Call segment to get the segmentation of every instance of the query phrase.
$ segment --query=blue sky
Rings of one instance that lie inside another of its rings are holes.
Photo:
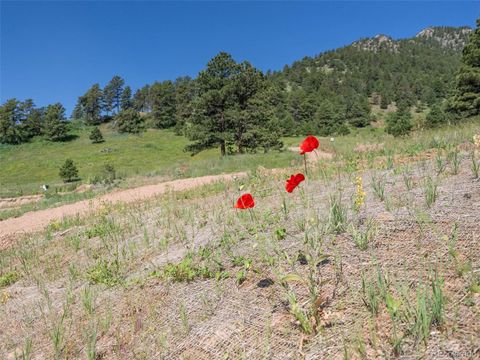
[[[65,1],[49,2],[1,1],[0,27],[0,99],[2,103],[9,98],[15,97],[19,99],[32,98],[39,107],[56,101],[64,104],[69,115],[78,97],[97,81],[102,87],[115,73],[121,76],[135,89],[153,81],[171,79],[185,75],[195,76],[215,54],[221,51],[230,52],[237,61],[247,60],[264,71],[268,69],[278,70],[296,60],[351,43],[359,38],[384,33],[396,38],[409,37],[430,25],[475,26],[475,19],[480,16],[479,2],[448,1],[436,2],[393,1],[373,2],[270,2],[233,2],[87,1],[83,2]]]

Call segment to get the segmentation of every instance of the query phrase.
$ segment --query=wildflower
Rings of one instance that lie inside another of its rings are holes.
[[[289,178],[286,182],[286,186],[285,187],[287,192],[291,193],[301,182],[305,180],[305,176],[303,174],[299,173],[295,175],[291,175],[290,180]]]
[[[2,294],[2,295],[0,299],[0,303],[5,304],[7,303],[10,298],[10,293],[6,291],[5,290]]]
[[[300,155],[304,155],[305,153],[310,152],[318,148],[319,147],[319,143],[318,139],[314,136],[310,136],[312,135],[309,136],[308,135],[300,145],[300,151],[301,149]]]
[[[480,134],[477,134],[473,136],[474,145],[478,148],[480,148]]]
[[[249,209],[254,207],[255,205],[254,200],[251,194],[247,193],[248,194],[244,194],[238,198],[235,208],[242,209]]]
[[[356,181],[355,180],[356,184],[355,205],[355,210],[358,211],[364,203],[366,194],[363,188],[363,183],[362,178],[361,176],[357,176]]]

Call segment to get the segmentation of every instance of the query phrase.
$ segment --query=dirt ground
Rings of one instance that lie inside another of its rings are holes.
[[[51,222],[60,220],[65,217],[70,216],[82,215],[88,212],[97,209],[105,203],[113,203],[124,202],[128,203],[149,198],[154,196],[163,194],[169,191],[182,191],[191,189],[200,186],[220,181],[226,181],[231,180],[236,177],[242,177],[246,176],[246,172],[240,172],[231,174],[207,176],[175,180],[171,181],[124,190],[115,191],[98,197],[92,200],[85,200],[70,204],[63,205],[58,207],[29,212],[19,217],[6,219],[0,222],[0,249],[4,249],[10,245],[14,239],[23,233],[35,232],[41,230]]]

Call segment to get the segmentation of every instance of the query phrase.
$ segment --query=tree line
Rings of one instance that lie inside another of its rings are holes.
[[[375,104],[385,109],[394,101],[399,110],[386,118],[386,130],[395,135],[405,135],[411,128],[411,107],[421,110],[428,106],[431,110],[427,117],[427,126],[434,126],[479,113],[479,103],[472,94],[478,94],[479,42],[478,28],[470,35],[470,41],[461,54],[458,50],[444,48],[435,42],[406,40],[397,42],[394,48],[380,46],[374,51],[365,51],[354,44],[299,61],[281,71],[264,73],[248,62],[236,62],[229,53],[222,52],[212,58],[195,79],[184,77],[145,85],[134,92],[120,76],[115,76],[102,88],[96,83],[79,98],[70,118],[94,126],[109,122],[120,132],[138,133],[148,128],[172,128],[179,134],[187,136],[192,142],[186,149],[193,154],[208,148],[218,147],[222,155],[237,152],[267,151],[281,147],[280,136],[315,134],[319,135],[346,134],[351,128],[367,126],[372,120],[371,105]],[[60,103],[37,109],[31,100],[20,102],[12,98],[0,107],[0,142],[14,144],[27,141],[36,136],[43,136],[52,141],[60,141],[67,138],[68,123],[65,118],[65,111]],[[96,130],[91,141],[103,141]],[[455,31],[447,28],[442,31]]]

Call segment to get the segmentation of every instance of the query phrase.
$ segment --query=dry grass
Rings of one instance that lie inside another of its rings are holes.
[[[128,205],[106,205],[94,214],[53,224],[43,233],[30,236],[0,254],[0,279],[9,273],[12,280],[0,287],[0,358],[62,359],[67,358],[112,359],[164,358],[169,359],[382,359],[386,358],[463,359],[478,358],[480,345],[480,222],[480,183],[472,177],[469,157],[467,152],[459,154],[459,165],[455,175],[448,159],[445,169],[439,175],[433,159],[408,164],[395,162],[380,169],[368,170],[362,160],[353,165],[346,161],[320,162],[307,180],[291,196],[284,192],[284,174],[256,175],[227,184],[216,192],[207,187],[180,193],[174,193]],[[254,194],[257,204],[253,215],[233,209],[233,202],[240,193],[248,191]],[[357,176],[362,176],[366,202],[357,210],[354,205]],[[368,224],[376,225],[366,245],[359,248],[352,236],[352,227],[357,235],[368,231]],[[429,176],[437,184],[435,200],[428,202],[425,181]],[[373,177],[385,179],[383,200],[373,193]]]

